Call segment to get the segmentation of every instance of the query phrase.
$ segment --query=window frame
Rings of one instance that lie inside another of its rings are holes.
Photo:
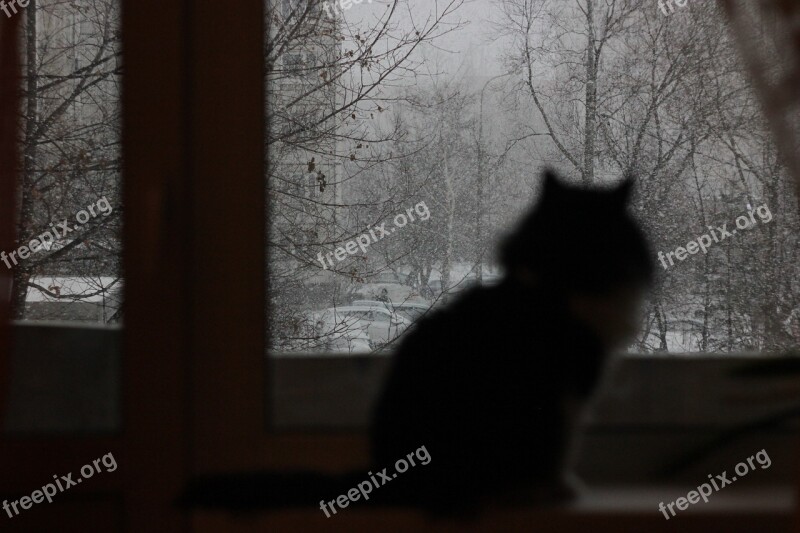
[[[154,0],[124,0],[122,8],[124,71],[123,80],[124,203],[126,212],[123,234],[126,284],[123,368],[123,433],[117,437],[3,439],[0,448],[0,492],[24,493],[54,473],[71,469],[76,457],[97,457],[116,446],[123,447],[125,476],[108,476],[108,490],[124,497],[125,531],[188,531],[207,523],[179,512],[172,503],[192,474],[244,468],[298,468],[341,470],[362,466],[369,453],[363,430],[272,432],[266,423],[265,406],[271,406],[270,367],[265,348],[267,287],[265,247],[267,208],[264,201],[264,126],[263,3],[258,0],[237,3],[236,9],[223,9],[217,0],[183,0],[173,3]],[[13,222],[11,210],[0,210],[0,244],[8,244]],[[7,305],[0,305],[0,351],[7,329]],[[13,177],[0,164],[0,187],[13,190]],[[352,358],[333,356],[336,364],[352,364]],[[0,16],[0,37],[8,23]],[[650,524],[652,517],[643,515],[639,521]]]

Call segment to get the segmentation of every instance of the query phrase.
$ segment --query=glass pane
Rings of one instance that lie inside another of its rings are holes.
[[[21,114],[23,162],[19,192],[18,249],[4,252],[0,258],[14,273],[13,307],[16,319],[36,321],[51,320],[106,324],[119,321],[123,286],[120,269],[121,187],[120,120],[120,25],[118,1],[110,0],[34,0],[18,14],[24,16],[22,52],[26,63]]]
[[[430,2],[419,0],[372,2],[289,0],[268,4],[267,78],[270,317],[270,351],[284,354],[325,353],[331,336],[324,332],[310,338],[302,324],[310,312],[337,317],[336,309],[353,306],[396,311],[398,324],[385,331],[370,325],[337,323],[332,326],[368,332],[373,355],[386,355],[401,341],[410,324],[467,290],[495,285],[503,278],[495,253],[496,243],[539,196],[542,167],[552,166],[574,183],[607,186],[631,172],[637,180],[632,209],[649,234],[659,276],[643,313],[641,333],[628,350],[643,354],[687,353],[784,352],[800,341],[800,285],[796,284],[798,211],[791,181],[780,159],[722,12],[715,3],[655,3],[646,9],[620,8],[630,3],[491,0]],[[778,35],[754,12],[752,26],[773,58]]]

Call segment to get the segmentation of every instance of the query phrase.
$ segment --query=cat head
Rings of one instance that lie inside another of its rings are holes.
[[[634,187],[634,179],[630,176],[613,188],[584,188],[564,183],[552,170],[544,171],[542,192],[537,203],[505,241],[500,249],[500,260],[506,271],[511,274],[522,269],[531,274],[538,284],[553,290],[583,293],[602,293],[621,285],[637,283],[648,284],[653,277],[653,260],[645,235],[626,209]]]

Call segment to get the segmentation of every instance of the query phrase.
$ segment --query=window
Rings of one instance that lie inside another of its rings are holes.
[[[3,431],[13,433],[106,433],[120,430],[120,330],[113,326],[122,322],[123,279],[121,269],[121,206],[120,91],[121,74],[120,7],[116,0],[37,0],[11,14],[19,18],[19,52],[23,63],[17,137],[21,161],[16,178],[16,220],[13,246],[0,251],[0,268],[8,269],[13,282],[10,298],[14,337],[11,353],[13,370]]]
[[[24,320],[61,320],[101,324],[120,321],[123,282],[120,269],[121,187],[120,118],[120,15],[118,2],[78,0],[69,3],[55,0],[39,0],[26,12],[34,14],[35,24],[23,24],[22,48],[25,59],[32,67],[25,70],[21,141],[24,159],[19,190],[21,216],[17,228],[17,249],[4,252],[4,266],[14,269],[13,309],[16,318]]]
[[[385,4],[355,3],[332,19],[295,21],[295,26],[272,27],[267,38],[267,55],[296,66],[304,55],[301,84],[283,85],[286,72],[267,71],[268,116],[273,119],[267,145],[272,169],[267,177],[270,207],[269,277],[272,351],[291,337],[293,315],[365,300],[418,305],[406,315],[412,319],[470,286],[495,284],[502,275],[493,252],[498,239],[539,194],[539,169],[552,165],[576,182],[607,185],[632,172],[636,176],[637,194],[631,209],[649,233],[659,276],[644,313],[641,334],[629,351],[637,354],[783,352],[799,344],[800,291],[798,265],[798,214],[788,173],[782,165],[720,8],[711,2],[664,10],[657,5],[619,13],[600,1],[589,14],[576,2],[478,2],[412,3],[412,16],[385,9]],[[308,168],[303,186],[316,194],[289,197],[290,185],[277,178],[277,170],[290,161]],[[281,102],[291,102],[295,110],[286,129]],[[773,45],[764,27],[754,24],[766,49]],[[391,230],[379,238],[369,233],[382,223]]]

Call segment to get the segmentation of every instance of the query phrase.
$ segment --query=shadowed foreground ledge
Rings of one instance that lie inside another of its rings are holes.
[[[433,522],[421,513],[412,510],[355,508],[343,510],[329,519],[318,509],[280,511],[253,515],[232,515],[222,512],[197,512],[193,514],[193,526],[200,532],[225,531],[235,525],[236,530],[296,532],[313,531],[340,532],[364,531],[400,532],[499,532],[535,531],[539,533],[631,532],[652,533],[706,533],[713,531],[732,533],[751,533],[755,531],[778,533],[791,531],[795,495],[792,487],[766,487],[755,490],[738,490],[733,488],[715,494],[709,502],[694,505],[667,521],[657,509],[658,501],[671,501],[691,490],[683,487],[642,488],[593,489],[573,504],[561,507],[521,508],[497,508],[487,511],[479,521],[471,522],[446,521]]]

